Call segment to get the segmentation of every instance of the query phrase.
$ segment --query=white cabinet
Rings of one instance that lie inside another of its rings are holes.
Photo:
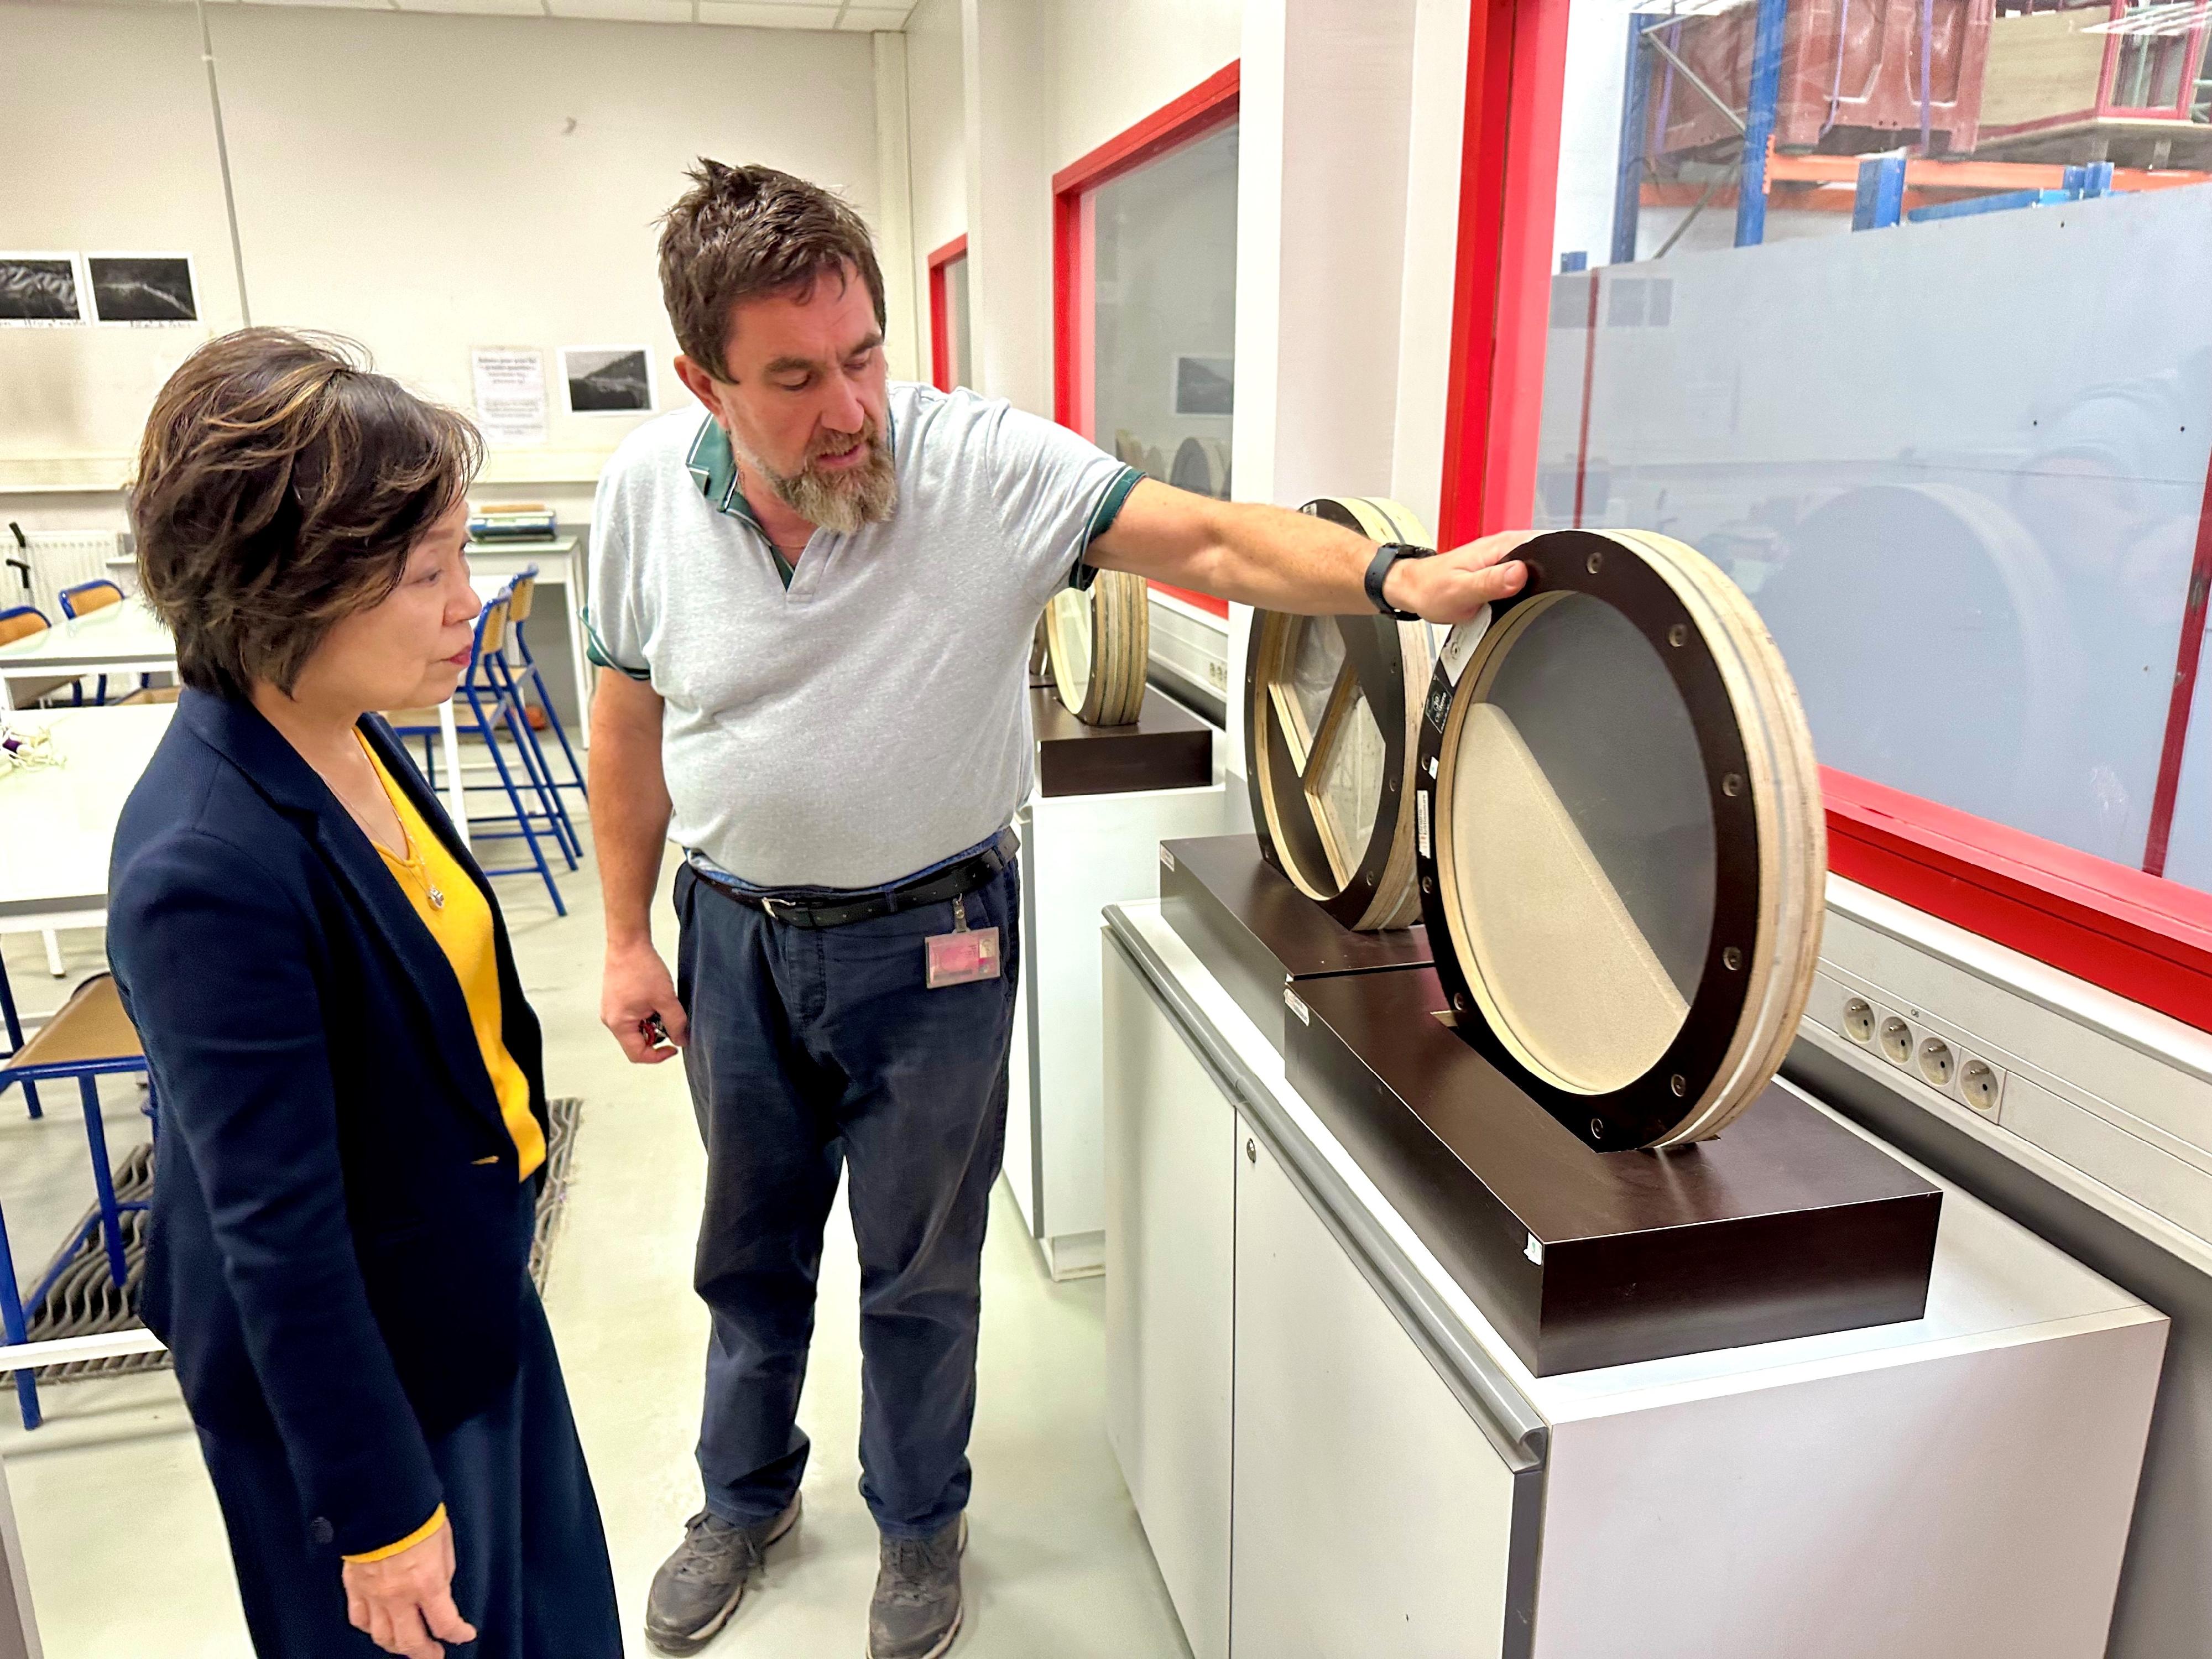
[[[1128,1035],[1105,1054],[1105,1092],[1124,1107],[1109,1115],[1106,1143],[1108,1431],[1195,1659],[1228,1659],[1229,1638],[1233,1213],[1238,1134],[1236,1114],[1182,1040],[1165,1021],[1129,1018],[1149,996],[1126,961],[1109,956],[1103,969],[1103,998],[1109,1026]]]
[[[1255,1128],[1247,1128],[1237,1156],[1233,1478],[1232,1659],[1330,1659],[1380,1652],[1433,1659],[1497,1659],[1503,1650],[1515,1492],[1514,1474],[1288,1176]]]
[[[1103,1124],[1101,1116],[1100,915],[1108,903],[1151,899],[1158,892],[1158,850],[1161,840],[1222,833],[1232,829],[1243,792],[1232,798],[1218,777],[1209,787],[1034,798],[1017,821],[1024,848],[1023,1019],[1027,1070],[1011,1087],[1006,1174],[1026,1222],[1055,1279],[1097,1273],[1103,1265]]]
[[[2165,1317],[1948,1182],[1926,1315],[1917,1321],[1540,1378],[1528,1370],[1287,1082],[1279,1055],[1150,903],[1109,909],[1103,988],[1110,1433],[1197,1659],[2097,1659],[2103,1652],[2166,1334]]]

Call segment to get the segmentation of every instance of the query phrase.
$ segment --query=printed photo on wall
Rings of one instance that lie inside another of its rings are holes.
[[[1229,416],[1233,414],[1234,357],[1178,354],[1174,358],[1173,412],[1179,416]]]
[[[81,324],[85,320],[83,301],[74,257],[65,253],[0,253],[0,326],[52,326]]]
[[[92,254],[87,256],[95,320],[105,325],[190,325],[198,321],[191,259],[182,254]]]
[[[649,413],[655,406],[650,353],[646,347],[624,346],[594,348],[562,348],[560,356],[569,412],[580,415]]]

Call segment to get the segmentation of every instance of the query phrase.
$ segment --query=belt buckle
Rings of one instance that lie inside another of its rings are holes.
[[[763,895],[760,901],[763,909],[771,921],[787,921],[786,917],[779,914],[779,907],[784,910],[795,910],[796,907],[788,901],[771,895]]]

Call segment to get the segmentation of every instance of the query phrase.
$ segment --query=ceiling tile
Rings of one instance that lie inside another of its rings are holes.
[[[838,26],[848,31],[897,31],[904,26],[908,9],[904,7],[881,7],[848,6]]]
[[[692,21],[693,0],[546,0],[553,15],[558,18],[633,21],[687,23]]]
[[[252,4],[287,4],[343,9],[392,9],[389,0],[249,0]]]
[[[834,4],[793,3],[764,3],[760,0],[699,0],[701,22],[735,26],[828,29],[835,27],[840,7]]]

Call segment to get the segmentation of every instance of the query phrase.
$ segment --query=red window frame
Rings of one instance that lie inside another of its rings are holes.
[[[955,378],[946,267],[967,254],[968,237],[964,232],[927,255],[928,294],[932,383],[940,391],[949,392],[954,388]]]
[[[1089,309],[1079,301],[1091,284],[1090,252],[1080,233],[1084,195],[1119,176],[1235,120],[1239,110],[1240,61],[1233,61],[1192,88],[1054,174],[1054,419],[1072,430],[1083,430],[1078,416],[1079,380],[1091,345],[1086,336]],[[1228,616],[1225,600],[1154,582],[1151,586],[1220,617]]]
[[[2212,478],[2209,477],[2143,869],[2136,871],[1848,774],[1822,769],[1831,867],[1836,873],[2203,1030],[2212,1030],[2212,896],[2161,878],[2212,586]],[[1440,532],[1446,545],[1532,521],[1565,75],[1567,5],[1561,0],[1473,0]]]

